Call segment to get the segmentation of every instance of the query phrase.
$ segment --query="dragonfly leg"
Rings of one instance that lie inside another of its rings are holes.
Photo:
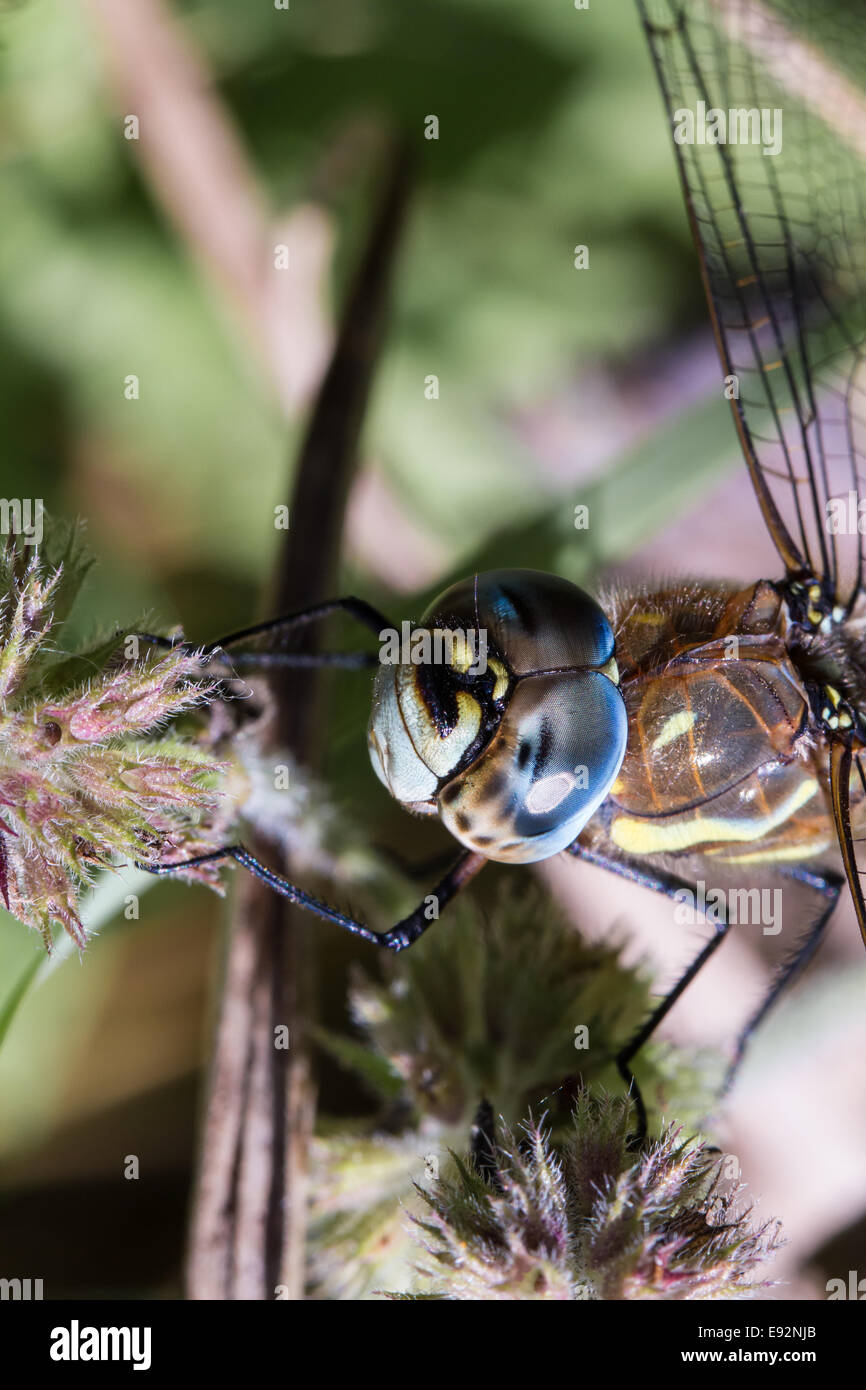
[[[836,873],[817,874],[807,869],[789,866],[782,870],[784,876],[804,884],[818,892],[825,900],[824,906],[806,932],[797,947],[783,964],[761,1005],[750,1018],[738,1039],[732,1060],[726,1072],[722,1090],[723,1095],[730,1089],[744,1056],[749,1040],[780,996],[812,959],[819,945],[837,903],[845,879]]]
[[[647,1115],[645,1105],[630,1066],[632,1060],[652,1035],[668,1013],[724,940],[730,928],[729,920],[721,915],[713,922],[713,934],[683,974],[641,1027],[617,1055],[616,1064],[621,1076],[629,1087],[635,1103],[639,1129],[631,1139],[635,1147],[642,1145],[647,1135]]]
[[[176,642],[169,638],[149,633],[136,633],[140,640],[164,648],[180,646],[191,652],[201,650],[205,659],[216,658],[240,642],[270,635],[280,637],[338,612],[344,612],[378,636],[382,630],[391,626],[388,619],[364,600],[349,596],[323,602],[294,614],[277,617],[236,631],[199,649],[193,643]],[[336,667],[346,669],[357,669],[378,665],[378,657],[375,653],[359,652],[320,653],[316,652],[253,652],[232,652],[231,665],[262,669],[269,667]]]
[[[782,993],[813,957],[838,900],[844,881],[842,877],[831,872],[820,874],[803,867],[785,866],[780,870],[783,876],[801,883],[819,893],[825,900],[825,905],[779,973],[762,1004],[749,1020],[738,1040],[721,1089],[723,1095],[730,1089],[743,1058],[749,1039]],[[647,1131],[646,1109],[629,1064],[727,935],[730,924],[719,907],[712,936],[673,988],[617,1056],[617,1066],[633,1097],[638,1121],[634,1143],[642,1143]],[[686,888],[692,891],[694,886],[665,871],[649,871],[642,866],[614,860],[575,843],[568,849],[572,855],[605,868],[620,876],[673,898],[678,890]]]
[[[632,1061],[726,937],[730,927],[726,912],[718,908],[711,923],[713,934],[673,987],[615,1057],[618,1070],[629,1091],[635,1106],[637,1129],[630,1139],[632,1147],[640,1147],[646,1139],[648,1127],[646,1106],[631,1067]],[[694,884],[664,870],[651,871],[639,865],[618,861],[590,850],[576,842],[567,849],[573,856],[605,868],[618,875],[674,899],[678,891],[694,892]]]
[[[247,869],[276,892],[298,906],[340,926],[344,929],[366,941],[397,953],[411,946],[438,917],[441,911],[487,861],[484,856],[468,851],[462,853],[432,891],[412,913],[388,930],[377,932],[362,922],[344,914],[313,896],[267,866],[242,844],[233,844],[184,861],[153,864],[139,863],[135,866],[156,875],[168,875],[188,869],[231,859]]]

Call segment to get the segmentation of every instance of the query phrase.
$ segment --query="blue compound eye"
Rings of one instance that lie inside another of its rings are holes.
[[[438,812],[455,839],[489,858],[513,863],[532,862],[554,855],[572,843],[609,792],[624,758],[627,735],[626,709],[618,684],[613,633],[601,608],[590,596],[562,579],[536,571],[497,571],[476,576],[445,591],[424,617],[425,628],[462,633],[461,640],[488,653],[486,676],[460,660],[444,672],[411,665],[382,667],[377,678],[368,738],[373,767],[394,796],[416,809]]]
[[[614,655],[614,637],[603,610],[591,596],[561,577],[534,570],[499,570],[479,574],[453,586],[437,599],[423,620],[428,623],[443,613],[462,627],[485,626],[490,647],[501,652],[515,676],[553,668],[602,668]]]
[[[515,863],[535,862],[560,852],[574,841],[608,793],[618,773],[626,749],[627,721],[624,701],[615,683],[599,671],[587,670],[525,678],[517,685],[507,710],[489,746],[473,766],[440,789],[439,814],[450,831],[462,843],[492,859]]]

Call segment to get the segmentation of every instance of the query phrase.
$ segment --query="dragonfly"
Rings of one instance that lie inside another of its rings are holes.
[[[733,1079],[750,1036],[779,996],[813,957],[846,882],[865,944],[863,824],[866,818],[866,598],[864,594],[866,346],[866,27],[857,4],[791,0],[779,9],[751,0],[637,0],[656,71],[720,360],[720,379],[758,505],[778,555],[782,575],[736,584],[694,582],[620,587],[605,605],[554,574],[507,569],[471,575],[444,592],[406,635],[363,599],[344,597],[228,636],[203,654],[229,662],[251,639],[269,635],[285,645],[304,627],[340,611],[379,637],[380,653],[273,654],[272,662],[376,667],[367,740],[373,770],[410,813],[440,818],[462,850],[418,908],[384,931],[337,910],[266,866],[241,842],[180,862],[141,865],[158,874],[232,858],[289,900],[368,942],[399,953],[417,940],[488,861],[528,864],[565,852],[675,899],[705,871],[725,877],[776,874],[810,906],[796,946],[737,1042],[726,1083]],[[729,933],[734,917],[721,894],[707,942],[616,1059],[645,1135],[648,1117],[633,1073],[633,1059]]]

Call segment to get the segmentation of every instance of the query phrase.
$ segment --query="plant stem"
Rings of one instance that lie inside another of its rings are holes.
[[[194,1204],[187,1271],[188,1295],[197,1299],[256,1299],[303,1296],[306,1151],[314,1107],[306,1035],[310,1000],[311,922],[254,879],[239,883],[226,946]],[[335,590],[345,501],[358,450],[359,437],[384,330],[387,294],[408,192],[408,160],[402,150],[395,154],[380,204],[344,312],[332,358],[314,406],[296,472],[290,511],[291,524],[271,588],[275,612],[289,612],[332,596]],[[273,711],[264,734],[264,747],[311,765],[323,737],[321,682],[308,672],[288,674],[274,690]],[[290,1049],[275,1047],[275,1028],[289,1027]],[[273,863],[274,847],[260,842],[254,852]]]

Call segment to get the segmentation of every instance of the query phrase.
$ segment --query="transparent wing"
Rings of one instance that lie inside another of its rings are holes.
[[[866,4],[852,0],[793,0],[773,6],[753,0],[638,0],[674,133],[674,144],[738,432],[764,518],[789,575],[806,575],[821,582],[826,599],[850,612],[860,589],[865,565],[859,506],[866,490],[866,105],[861,84],[866,77]]]

